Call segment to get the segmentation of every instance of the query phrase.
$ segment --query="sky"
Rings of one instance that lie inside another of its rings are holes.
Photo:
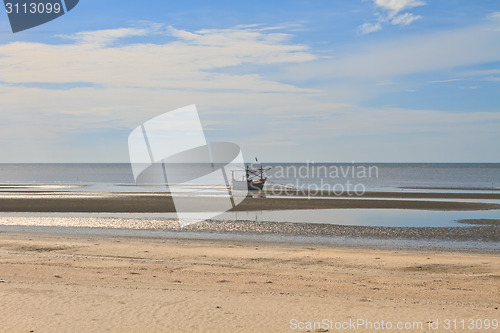
[[[500,1],[423,0],[231,1],[152,1],[81,0],[72,11],[44,25],[12,34],[6,12],[0,12],[0,163],[64,163],[129,162],[127,139],[132,130],[151,118],[187,105],[196,104],[207,140],[233,142],[239,144],[247,162],[257,156],[265,162],[500,162]]]

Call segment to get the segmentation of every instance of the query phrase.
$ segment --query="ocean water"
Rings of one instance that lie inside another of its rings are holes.
[[[478,189],[496,191],[500,191],[500,164],[355,164],[287,163],[272,163],[263,165],[270,168],[266,173],[268,177],[267,188],[277,188],[285,186],[292,188],[332,190],[336,191],[360,189],[367,191],[417,190],[423,188],[437,191],[468,190],[474,191]],[[117,190],[130,191],[135,182],[130,163],[122,164],[0,164],[0,185],[3,189],[9,185],[40,185],[81,186],[83,190]],[[199,173],[200,165],[184,165],[178,168],[179,172],[195,175]],[[241,176],[242,170],[234,170],[234,178]],[[161,186],[163,178],[157,182],[151,184]],[[148,190],[154,191],[156,187],[152,186]]]

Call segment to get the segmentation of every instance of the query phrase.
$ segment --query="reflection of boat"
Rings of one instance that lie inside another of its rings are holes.
[[[267,175],[266,177],[263,173],[271,168],[264,169],[261,164],[260,167],[255,169],[248,166],[246,166],[245,171],[245,175],[238,178],[234,176],[235,172],[233,170],[233,189],[238,190],[262,190],[264,186],[267,179]]]

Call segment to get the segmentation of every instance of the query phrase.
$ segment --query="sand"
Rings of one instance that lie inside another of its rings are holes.
[[[500,226],[500,219],[461,219],[463,220],[458,220],[457,222],[466,224],[479,225],[485,225],[496,226]]]
[[[309,199],[293,197],[305,193],[295,191],[288,197],[276,197],[268,194],[265,198],[258,195],[246,198],[231,211],[251,211],[297,209],[408,209],[431,210],[481,210],[500,209],[500,204],[493,203],[453,201],[457,199],[498,199],[500,194],[474,193],[426,193],[382,192],[366,193],[361,197],[343,198],[324,198],[328,193],[317,193]],[[0,199],[0,212],[175,212],[175,208],[172,198],[167,194],[142,194],[121,192],[117,193],[95,192],[52,192],[17,193],[11,194],[4,192]],[[181,198],[176,198],[177,202],[185,200],[185,211],[210,211],[222,201],[227,203],[227,199],[210,197],[187,197]],[[438,201],[432,200],[437,198],[442,200]]]
[[[417,326],[410,330],[391,330],[387,331],[432,332],[464,331],[444,329],[445,319],[500,319],[500,260],[498,254],[477,253],[322,247],[260,243],[91,236],[58,235],[3,232],[0,236],[0,332],[7,332],[307,332],[325,332],[318,327],[307,329],[307,322],[331,320],[333,324],[361,320],[394,324],[409,322]],[[357,330],[339,330],[345,332],[374,332],[361,325]],[[430,321],[440,329],[429,329]],[[467,332],[482,332],[486,330],[467,330]]]

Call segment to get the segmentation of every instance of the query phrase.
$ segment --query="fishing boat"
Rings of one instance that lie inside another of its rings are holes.
[[[251,168],[250,166],[246,166],[244,176],[234,177],[237,172],[233,171],[233,190],[239,190],[262,191],[268,177],[263,173],[271,169],[269,168],[264,169],[261,164],[259,168]],[[256,159],[257,163],[258,161],[257,157]]]

